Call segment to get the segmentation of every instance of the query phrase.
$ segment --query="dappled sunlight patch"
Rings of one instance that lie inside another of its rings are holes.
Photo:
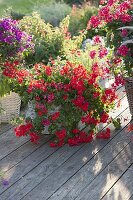
[[[5,163],[4,166],[1,167],[0,170],[3,174],[4,173],[10,169],[10,164],[12,163]]]
[[[118,182],[106,195],[106,198],[104,199],[109,200],[113,198],[114,199],[125,199],[125,195],[129,197],[132,195],[131,191],[129,190],[125,183],[121,180],[119,180],[119,184]]]
[[[93,167],[94,176],[95,175],[96,175],[101,171],[103,163],[102,165],[102,158],[97,154],[95,158],[95,163]]]
[[[88,159],[85,155],[82,160],[83,160],[84,163],[88,161]]]

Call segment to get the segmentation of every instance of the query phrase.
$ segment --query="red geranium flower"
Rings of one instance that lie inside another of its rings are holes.
[[[110,137],[110,129],[108,127],[105,131],[99,132],[96,136],[96,138],[103,139],[109,139]]]
[[[55,112],[55,113],[51,115],[51,119],[54,121],[58,119],[60,115],[60,112]]]
[[[40,138],[36,133],[32,132],[28,135],[30,135],[31,139],[30,139],[32,143],[38,144],[38,141]]]

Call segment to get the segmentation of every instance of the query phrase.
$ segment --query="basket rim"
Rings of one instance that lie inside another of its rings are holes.
[[[127,82],[133,82],[133,77],[126,77],[123,79]]]

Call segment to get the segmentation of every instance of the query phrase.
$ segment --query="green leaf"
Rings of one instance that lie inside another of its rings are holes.
[[[116,129],[120,129],[121,127],[121,125],[120,118],[115,119],[117,120],[113,119],[112,122],[113,124]]]

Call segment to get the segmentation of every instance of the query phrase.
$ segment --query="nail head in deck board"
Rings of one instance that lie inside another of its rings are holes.
[[[94,200],[101,199],[106,193],[115,183],[115,182],[119,180],[120,176],[129,168],[132,163],[132,145],[130,141],[130,144],[126,146],[112,162],[94,179],[82,192],[75,200]]]
[[[108,192],[103,198],[103,200],[111,200],[118,199],[125,200],[130,198],[133,193],[133,165],[131,165],[128,169],[118,181]],[[132,152],[133,154],[133,151]]]
[[[89,184],[95,178],[114,158],[130,141],[130,139],[124,131],[124,130],[120,132],[122,133],[117,134],[117,136],[112,140],[100,151],[99,151],[97,155],[95,155],[93,159],[88,162],[85,166],[81,168],[79,172],[78,172],[69,180],[62,186],[61,187],[58,191],[53,194],[49,200],[59,200],[63,199],[64,200],[69,199],[73,200],[78,196],[85,186]],[[97,173],[94,173],[94,166],[98,165],[98,160],[101,161],[100,169],[97,168]]]

